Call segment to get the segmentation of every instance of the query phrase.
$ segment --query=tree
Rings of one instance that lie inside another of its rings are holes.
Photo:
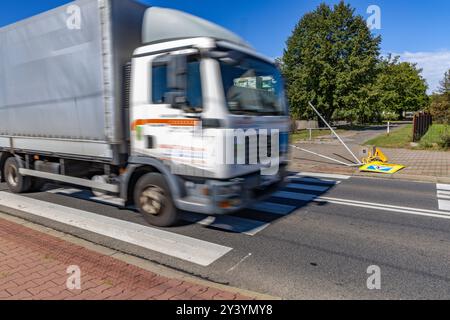
[[[288,94],[292,112],[294,117],[309,117],[314,115],[308,107],[308,102],[312,101],[327,120],[331,120],[336,111],[353,114],[351,110],[367,108],[367,85],[373,82],[376,75],[376,67],[378,60],[381,38],[372,35],[363,17],[355,14],[355,10],[342,1],[332,8],[325,4],[321,4],[316,10],[305,15],[299,22],[288,40],[282,61],[282,70],[287,82]]]
[[[445,73],[444,78],[440,83],[440,88],[439,86],[438,92],[442,94],[450,94],[450,69]]]
[[[417,68],[417,65],[406,62],[400,62],[398,57],[393,58],[390,54],[386,59],[381,59],[379,66],[379,72],[373,88],[376,99],[375,107],[379,110],[386,113],[396,113],[401,119],[404,111],[417,111],[425,109],[428,103],[427,86],[425,79],[421,75],[422,70]]]
[[[435,94],[431,96],[431,101],[430,105],[429,110],[432,115],[435,122],[446,124],[450,124],[450,95],[448,94]]]
[[[433,94],[431,98],[431,102],[429,108],[429,110],[433,116],[433,117],[436,122],[440,122],[446,124],[450,124],[450,70],[445,73],[444,79],[441,82],[437,93]]]

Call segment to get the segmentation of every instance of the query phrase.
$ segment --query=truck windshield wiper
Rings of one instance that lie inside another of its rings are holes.
[[[257,110],[230,110],[233,114],[238,115],[263,115],[265,116],[267,115],[280,116],[284,114],[280,112],[269,111]]]
[[[236,115],[256,115],[260,113],[256,111],[246,110],[231,110],[232,113]]]

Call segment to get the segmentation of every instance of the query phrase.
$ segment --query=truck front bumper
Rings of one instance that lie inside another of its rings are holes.
[[[264,176],[257,174],[247,176],[227,181],[221,181],[211,180],[201,185],[191,185],[189,195],[185,198],[176,201],[176,206],[181,210],[211,215],[221,215],[230,214],[251,207],[254,203],[262,201],[268,198],[275,192],[284,186],[287,174],[287,170],[284,166],[276,176]]]

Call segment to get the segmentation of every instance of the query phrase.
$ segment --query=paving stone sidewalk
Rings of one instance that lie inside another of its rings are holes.
[[[362,175],[356,167],[347,167],[319,157],[294,149],[292,153],[292,157],[291,170],[308,172],[337,173],[351,175],[361,175],[365,176],[390,178],[407,179],[432,182],[442,182],[446,183],[450,181],[450,152],[413,150],[407,149],[399,149],[381,148],[384,153],[388,156],[390,163],[401,164],[407,167],[394,175],[382,175],[370,173]],[[355,161],[349,153],[345,150],[343,146],[334,142],[332,143],[297,143],[296,145],[302,148],[318,153],[326,155],[345,162],[350,163]],[[361,149],[360,145],[350,144],[349,146],[358,157]]]
[[[100,254],[77,245],[4,219],[0,218],[0,300],[100,300],[248,300],[252,299],[232,290],[226,291],[181,280],[168,278],[126,263],[109,256]],[[68,290],[67,281],[70,276],[67,272],[69,266],[78,266],[81,271],[81,290]]]

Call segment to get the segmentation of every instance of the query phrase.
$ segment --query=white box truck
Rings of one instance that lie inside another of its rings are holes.
[[[282,77],[274,62],[258,53],[242,39],[228,30],[200,18],[175,10],[146,6],[131,0],[80,0],[0,29],[0,169],[2,182],[6,182],[12,192],[23,193],[38,190],[45,181],[52,181],[91,189],[97,193],[106,193],[122,198],[125,204],[137,208],[151,224],[158,226],[173,226],[181,210],[212,214],[226,214],[240,210],[269,195],[282,183],[286,170],[290,124]],[[267,175],[264,171],[275,166],[276,170]]]

